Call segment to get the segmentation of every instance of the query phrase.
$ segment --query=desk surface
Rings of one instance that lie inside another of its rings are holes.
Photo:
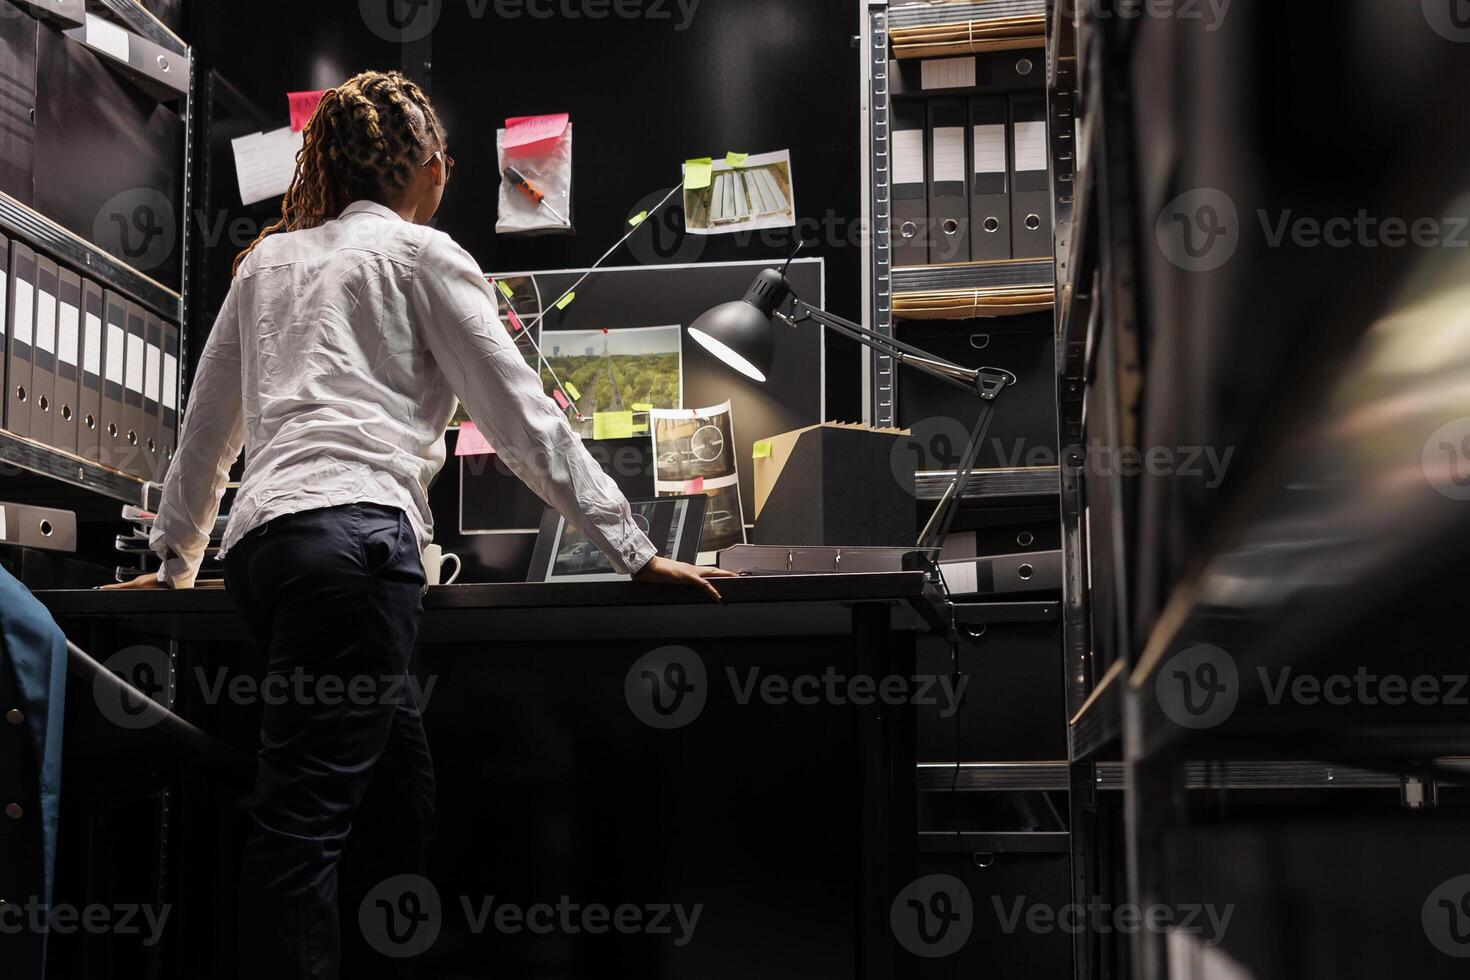
[[[723,607],[689,587],[622,582],[576,583],[518,583],[438,586],[427,590],[421,638],[428,642],[449,642],[493,623],[497,636],[524,630],[531,635],[594,631],[651,635],[689,631],[755,635],[845,631],[852,604],[887,601],[903,609],[893,625],[910,629],[943,629],[942,597],[916,572],[751,576],[714,581],[724,601]],[[103,619],[161,635],[201,639],[225,639],[238,628],[234,603],[223,589],[139,591],[59,590],[36,593],[56,618],[68,621]]]

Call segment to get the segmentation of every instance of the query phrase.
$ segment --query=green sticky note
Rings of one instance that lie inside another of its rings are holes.
[[[497,280],[497,286],[506,299],[508,300],[513,298],[513,291],[509,285],[503,280]]]
[[[575,292],[569,292],[556,303],[556,308],[560,310],[565,310],[574,300],[576,295]]]
[[[629,225],[636,228],[638,226],[647,218],[648,212],[646,211],[642,211],[629,220]]]
[[[633,434],[647,434],[649,430],[649,425],[646,423],[639,423],[634,425],[632,430]]]
[[[600,412],[594,414],[593,436],[595,440],[626,438],[633,436],[633,412],[629,411],[621,412]]]
[[[697,158],[686,161],[685,168],[685,190],[698,190],[710,187],[712,180],[712,158]]]
[[[748,159],[749,153],[739,153],[733,152],[727,152],[726,163],[733,168],[739,168],[744,166]]]
[[[577,388],[569,381],[563,385],[565,391],[573,400],[581,400],[581,394]]]
[[[636,403],[631,406],[632,411],[644,413],[652,411],[653,407],[652,403]]]
[[[753,448],[753,459],[762,459],[769,458],[772,453],[772,443],[769,441],[759,441],[754,443]]]

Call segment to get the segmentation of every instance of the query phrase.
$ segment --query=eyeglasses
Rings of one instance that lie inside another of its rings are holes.
[[[435,150],[421,165],[421,167],[427,167],[437,156],[442,158],[445,171],[446,181],[452,173],[455,165],[455,161],[453,157],[441,150]]]

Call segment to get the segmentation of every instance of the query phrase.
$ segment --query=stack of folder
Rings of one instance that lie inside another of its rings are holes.
[[[955,54],[1032,48],[1044,44],[1045,24],[1045,0],[980,0],[980,2],[935,2],[903,4],[890,8],[890,36],[896,58],[924,58]]]
[[[1024,286],[924,291],[894,295],[893,307],[894,315],[913,320],[940,319],[962,319],[1016,315],[1041,312],[1053,309],[1054,291],[1050,288],[1043,289]]]
[[[3,427],[15,435],[152,482],[161,482],[173,456],[179,422],[180,328],[134,302],[88,279],[21,242],[0,238],[0,379],[4,382]]]
[[[161,563],[149,547],[149,538],[157,514],[139,507],[129,505],[122,508],[122,518],[132,524],[132,532],[118,535],[115,540],[115,548],[119,553],[121,563],[114,574],[117,581],[127,581],[142,573],[156,571]],[[196,583],[200,587],[223,583],[223,569],[219,562],[219,551],[228,520],[228,514],[221,514],[215,522]]]

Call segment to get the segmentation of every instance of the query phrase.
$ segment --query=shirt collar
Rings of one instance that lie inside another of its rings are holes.
[[[403,220],[401,216],[384,205],[366,199],[353,202],[342,211],[339,218],[345,218],[356,213],[366,213],[397,221]]]

